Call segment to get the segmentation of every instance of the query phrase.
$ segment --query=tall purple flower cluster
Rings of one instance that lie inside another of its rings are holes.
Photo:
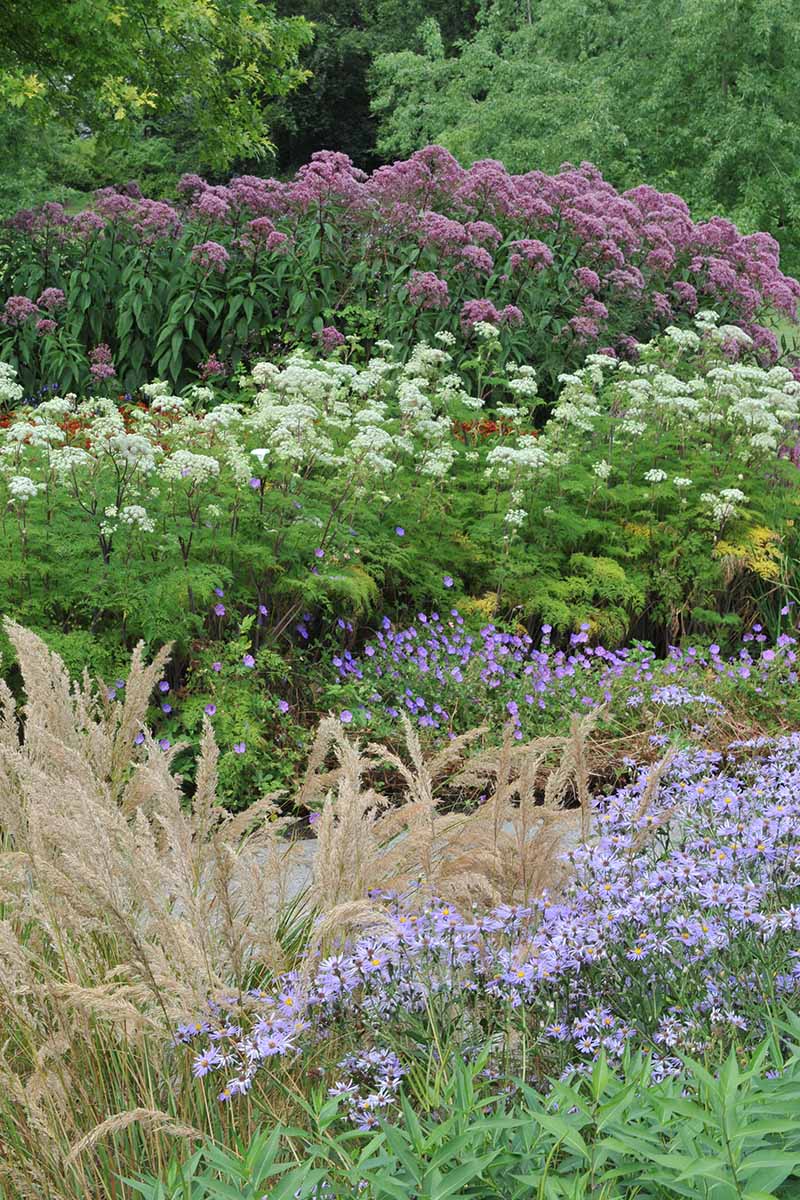
[[[423,309],[442,309],[447,307],[450,301],[448,285],[446,281],[438,277],[432,272],[422,272],[414,270],[411,274],[407,287],[409,299],[418,304]]]
[[[191,253],[191,261],[198,264],[206,270],[213,270],[223,274],[231,257],[224,246],[214,241],[207,241],[193,247]]]
[[[768,313],[796,321],[800,284],[780,271],[778,243],[767,233],[744,234],[723,217],[696,222],[682,198],[644,185],[620,193],[590,164],[564,165],[559,172],[512,174],[500,163],[489,159],[464,168],[442,147],[428,146],[407,159],[365,174],[342,153],[320,151],[287,182],[244,175],[218,186],[192,173],[179,180],[177,205],[144,198],[134,186],[100,189],[88,211],[73,216],[54,203],[19,213],[6,224],[11,281],[29,277],[31,257],[46,265],[48,282],[66,291],[69,314],[83,319],[84,307],[73,314],[74,267],[85,260],[88,242],[98,261],[107,253],[172,281],[182,263],[197,263],[213,276],[221,305],[247,311],[246,325],[230,329],[241,340],[281,315],[295,340],[307,342],[319,322],[343,328],[347,314],[372,307],[382,312],[383,335],[401,342],[413,323],[417,334],[444,328],[468,334],[478,320],[501,324],[504,339],[521,344],[552,381],[598,349],[628,357],[668,323],[688,324],[699,307],[715,308],[724,322],[740,324],[754,340],[763,362],[774,362],[780,347],[764,319]],[[219,321],[200,309],[180,348],[178,372],[221,350],[229,357],[236,347],[202,343],[206,322],[216,338]],[[97,302],[111,311],[104,339],[127,354],[130,296],[113,295]],[[152,347],[157,346],[166,313],[153,315]],[[140,286],[139,276],[131,269],[130,288]],[[196,283],[187,270],[187,290]]]
[[[25,296],[19,295],[11,295],[5,302],[2,315],[3,324],[15,328],[20,327],[33,317],[39,315],[39,310],[36,304]]]

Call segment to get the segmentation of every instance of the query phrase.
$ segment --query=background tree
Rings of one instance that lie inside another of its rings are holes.
[[[311,27],[302,15],[278,16],[273,7],[254,0],[76,0],[55,4],[48,0],[0,0],[0,46],[4,64],[0,72],[0,99],[7,122],[14,110],[23,112],[28,123],[51,129],[56,125],[65,141],[77,135],[92,140],[100,155],[128,150],[137,142],[160,139],[192,159],[194,170],[225,171],[235,159],[260,157],[273,149],[268,122],[268,102],[302,83],[307,74],[299,64],[299,50],[312,39]]]
[[[450,51],[459,40],[469,37],[474,29],[479,0],[277,0],[279,14],[289,17],[301,14],[314,24],[314,42],[301,53],[302,65],[310,72],[308,81],[272,108],[279,169],[287,170],[307,161],[313,151],[324,148],[344,151],[361,167],[369,170],[384,160],[376,143],[377,121],[371,109],[369,78],[373,62],[379,55],[409,51],[425,52],[426,22],[433,25],[444,50]]]
[[[372,73],[373,106],[378,120],[378,150],[385,156],[403,154],[428,141],[442,142],[465,162],[486,156],[501,159],[514,171],[554,170],[565,160],[591,159],[619,187],[646,182],[681,193],[700,216],[723,212],[748,229],[768,229],[783,241],[791,264],[800,265],[800,246],[795,247],[800,189],[800,124],[797,118],[797,97],[800,92],[800,10],[794,0],[493,0],[482,9],[472,35],[447,51],[430,26],[424,47],[377,56]]]

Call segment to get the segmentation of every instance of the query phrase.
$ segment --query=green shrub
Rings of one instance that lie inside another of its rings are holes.
[[[371,1133],[339,1132],[339,1103],[319,1095],[307,1108],[308,1124],[303,1130],[278,1126],[231,1150],[209,1145],[189,1157],[178,1151],[161,1178],[129,1183],[144,1200],[222,1200],[233,1195],[268,1200],[347,1198],[357,1195],[367,1200],[514,1200],[581,1200],[585,1198],[668,1200],[765,1200],[769,1196],[791,1198],[800,1186],[800,1132],[793,1114],[800,1099],[800,1060],[796,1046],[776,1058],[776,1042],[771,1038],[743,1065],[731,1054],[716,1075],[691,1059],[678,1077],[653,1084],[647,1058],[629,1058],[620,1072],[612,1071],[601,1056],[589,1075],[554,1082],[545,1096],[528,1087],[486,1082],[478,1068],[455,1062],[431,1108],[418,1113],[404,1097],[401,1118]]]

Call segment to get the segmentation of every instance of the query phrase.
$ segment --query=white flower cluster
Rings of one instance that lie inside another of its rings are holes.
[[[504,523],[513,529],[518,529],[523,525],[528,515],[527,510],[518,507],[516,508],[510,508],[506,513],[504,517]]]
[[[24,393],[22,386],[17,381],[17,370],[9,364],[0,362],[0,406],[15,407],[23,397]]]
[[[36,497],[41,490],[43,489],[44,485],[36,482],[28,476],[22,475],[12,475],[8,481],[8,489],[10,497],[18,503],[23,504]]]
[[[187,407],[185,400],[178,396],[158,393],[151,401],[150,409],[153,412],[172,415],[184,413]]]
[[[548,454],[532,438],[520,439],[516,445],[502,445],[494,447],[487,453],[485,474],[488,478],[500,481],[529,481],[530,477],[542,469],[548,463]]]
[[[161,469],[161,474],[165,480],[175,481],[188,479],[190,483],[204,483],[214,477],[218,476],[220,471],[220,462],[212,456],[194,453],[188,450],[180,449],[175,451],[164,460]]]
[[[134,467],[144,472],[152,471],[155,467],[155,453],[153,444],[144,436],[140,434],[131,434],[124,432],[117,432],[108,437],[105,444],[105,448],[110,456],[119,463],[129,467]]]
[[[746,501],[746,496],[739,488],[726,488],[717,493],[701,493],[700,501],[710,509],[712,518],[717,525],[721,526],[737,513],[736,505]]]
[[[506,370],[509,377],[508,382],[508,388],[516,396],[522,399],[531,400],[538,396],[538,387],[536,371],[532,366],[516,364],[512,362],[507,365]]]
[[[472,326],[473,331],[477,334],[479,338],[485,341],[494,340],[499,340],[499,330],[497,326],[490,322],[486,321],[476,321]]]
[[[146,510],[143,506],[136,504],[122,506],[118,513],[119,520],[130,528],[149,533],[154,532],[155,526],[153,519],[149,516]]]
[[[568,459],[581,455],[588,439],[598,436],[601,429],[623,453],[650,438],[654,453],[665,436],[679,442],[687,458],[700,446],[710,452],[712,447],[741,470],[749,470],[773,457],[800,417],[800,384],[784,366],[762,367],[751,361],[728,361],[724,347],[732,341],[746,350],[752,341],[739,327],[719,324],[717,315],[709,309],[697,314],[693,331],[669,326],[662,340],[641,347],[640,361],[631,364],[595,354],[579,372],[559,376],[562,390],[540,445],[551,453],[551,466],[556,464],[556,453],[564,452]],[[654,467],[643,476],[648,483],[665,483],[667,476]],[[664,347],[671,348],[674,366],[670,371],[664,367]],[[675,482],[678,489],[688,484]]]

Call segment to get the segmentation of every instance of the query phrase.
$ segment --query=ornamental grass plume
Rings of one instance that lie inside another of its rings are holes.
[[[19,658],[26,698],[19,715],[8,687],[0,683],[0,1146],[0,1194],[23,1197],[103,1197],[113,1195],[113,1178],[160,1162],[171,1127],[209,1129],[207,1116],[174,1057],[172,1031],[179,1017],[222,988],[228,997],[270,970],[285,969],[292,911],[287,894],[295,851],[268,797],[233,818],[216,801],[217,750],[209,724],[204,731],[194,800],[188,809],[171,766],[177,747],[163,754],[147,734],[141,748],[135,747],[151,691],[163,674],[167,649],[146,666],[137,648],[122,701],[110,702],[106,685],[72,684],[62,662],[33,634],[8,621],[5,628]],[[70,1158],[71,1147],[113,1117],[102,1151]],[[127,1122],[124,1115],[137,1108],[154,1114],[152,1120]]]
[[[600,710],[574,719],[568,737],[537,738],[523,746],[515,743],[510,725],[501,748],[486,750],[462,764],[467,747],[487,731],[481,727],[454,739],[432,758],[425,759],[417,733],[406,716],[402,717],[408,762],[388,747],[370,744],[362,753],[333,717],[321,722],[296,804],[308,806],[323,795],[322,813],[314,827],[317,842],[310,896],[315,910],[326,913],[326,927],[335,928],[334,911],[363,902],[369,891],[403,891],[414,885],[426,896],[445,895],[454,901],[526,902],[546,889],[557,889],[566,879],[565,852],[591,836],[589,738],[600,716]],[[444,783],[466,795],[480,784],[487,797],[474,811],[440,811]],[[365,777],[388,764],[401,780],[402,798],[394,803],[366,783]],[[321,771],[333,750],[339,767]]]

